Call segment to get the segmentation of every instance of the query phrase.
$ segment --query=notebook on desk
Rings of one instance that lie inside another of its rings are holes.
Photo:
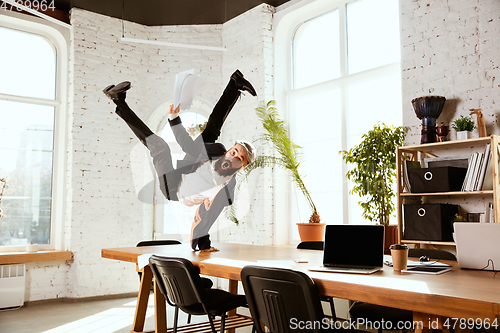
[[[484,223],[462,222],[464,223],[455,222],[454,225],[458,264],[460,268],[473,269],[496,270],[500,270],[500,223]]]
[[[370,274],[383,269],[384,253],[384,227],[380,225],[326,225],[323,261],[323,265],[309,268],[310,271],[346,273]]]

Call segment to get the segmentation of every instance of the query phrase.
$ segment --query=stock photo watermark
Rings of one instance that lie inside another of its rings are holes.
[[[320,321],[303,321],[291,317],[289,326],[291,330],[332,329],[357,329],[394,330],[401,330],[420,329],[426,327],[433,329],[443,328],[448,329],[488,329],[492,328],[499,329],[498,318],[493,319],[453,318],[446,318],[441,324],[438,318],[426,321],[399,321],[394,324],[392,321],[378,320],[380,321],[372,321],[365,318],[357,318],[356,320],[336,321],[332,321],[328,318],[324,318]]]

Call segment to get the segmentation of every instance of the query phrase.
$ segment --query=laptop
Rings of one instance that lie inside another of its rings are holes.
[[[323,265],[309,268],[310,271],[326,272],[345,273],[370,274],[383,269],[384,256],[384,226],[378,225],[326,225],[325,241],[323,261]]]
[[[454,225],[458,264],[460,268],[467,269],[492,270],[500,270],[500,223],[484,223],[462,222],[456,222]]]

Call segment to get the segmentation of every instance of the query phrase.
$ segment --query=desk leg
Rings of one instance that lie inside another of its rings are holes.
[[[151,286],[152,280],[152,272],[149,266],[145,266],[141,271],[142,275],[138,297],[134,319],[131,333],[138,332],[143,332],[146,315],[147,308]]]
[[[236,280],[229,279],[229,286],[228,290],[229,292],[234,294],[238,294],[238,281]],[[236,315],[236,309],[232,310],[227,313],[228,317]],[[235,329],[230,329],[225,332],[232,333],[236,332],[235,331]]]
[[[154,283],[154,296],[155,318],[155,333],[167,333],[166,307],[166,302],[165,298],[161,292],[155,280]]]

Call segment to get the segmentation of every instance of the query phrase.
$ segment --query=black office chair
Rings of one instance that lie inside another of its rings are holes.
[[[324,249],[324,242],[322,241],[304,241],[306,242],[302,242],[297,245],[297,249],[320,250],[321,251],[325,250]]]
[[[212,332],[216,333],[213,319],[217,316],[221,317],[221,332],[225,331],[225,320],[226,312],[241,306],[246,306],[247,302],[244,295],[237,295],[218,289],[205,289],[198,271],[192,263],[188,260],[183,258],[163,257],[152,255],[149,260],[154,277],[162,294],[172,302],[175,306],[174,325],[173,332],[177,332],[178,312],[179,308],[186,313],[192,315],[207,315],[209,320]]]
[[[170,240],[158,240],[140,241],[135,247],[152,246],[173,245],[177,245],[182,244],[180,241],[176,240],[168,239]],[[208,278],[206,278],[202,277],[202,281],[205,288],[211,288],[213,285],[213,281]],[[171,306],[175,308],[176,307],[166,296],[166,302]],[[191,320],[191,315],[189,314],[188,313],[187,324],[190,324]],[[139,278],[140,281],[142,277],[142,272],[138,272]],[[152,281],[151,287],[151,291],[154,291],[154,284]]]
[[[351,306],[350,311],[350,315],[352,319],[356,320],[359,318],[364,318],[372,322],[380,322],[383,320],[388,323],[386,327],[397,327],[397,322],[413,322],[413,315],[412,311],[405,310],[388,307],[372,304],[359,302]],[[409,249],[408,256],[414,258],[422,258],[422,260],[444,260],[457,261],[456,256],[452,253],[447,251],[434,249]],[[382,333],[382,329],[378,329],[378,333]]]
[[[173,245],[177,245],[182,244],[180,241],[176,240],[152,240],[148,241],[142,241],[137,244],[136,247],[151,246]],[[208,278],[206,278],[202,277],[202,281],[205,288],[212,288],[213,284],[213,281]],[[139,278],[140,281],[143,273],[139,272],[138,272]],[[152,282],[151,290],[153,291],[154,289],[154,285]],[[188,323],[190,323],[190,316],[188,316]],[[169,305],[173,306],[170,302],[169,300],[166,301],[170,304]]]
[[[320,326],[327,325],[317,325],[310,330],[304,328],[300,329],[299,323],[324,323],[324,315],[316,286],[310,277],[302,272],[286,269],[250,265],[243,268],[241,272],[241,279],[250,311],[254,321],[254,327],[258,333],[264,333],[261,322],[273,333],[284,332],[313,332],[313,333],[338,331],[347,332],[348,330],[333,329],[329,330],[322,330]],[[353,332],[361,332],[354,330],[349,330]]]
[[[318,250],[323,251],[324,249],[324,242],[322,241],[304,241],[306,242],[302,242],[297,245],[297,249]],[[334,303],[334,299],[333,297],[325,296],[320,296],[320,300],[326,302],[328,302],[330,306],[332,319],[335,320],[337,319],[336,314]]]

